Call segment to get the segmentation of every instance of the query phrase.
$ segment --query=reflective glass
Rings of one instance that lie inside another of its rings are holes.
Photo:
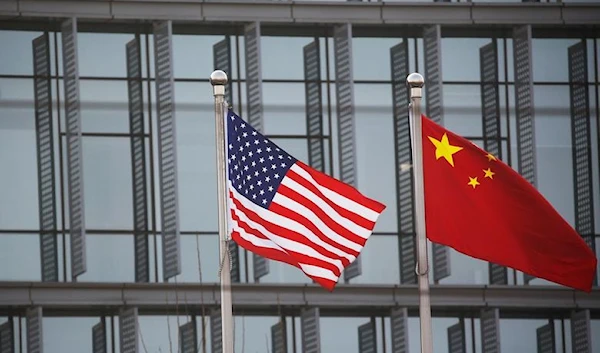
[[[133,229],[133,207],[132,192],[130,139],[121,137],[114,138],[96,137],[84,137],[82,146],[83,150],[83,166],[86,227],[90,229],[122,229],[129,230]],[[65,174],[65,187],[69,184]],[[66,141],[63,150],[66,156]]]
[[[261,36],[261,53],[262,75],[263,79],[304,79],[303,47],[314,41],[314,38],[300,37],[279,37]],[[321,48],[321,53],[324,53],[324,48]]]
[[[518,319],[500,319],[500,346],[503,352],[535,352],[537,348],[536,329],[548,323],[548,320]],[[514,338],[519,337],[518,340]],[[557,333],[561,333],[558,330]]]
[[[0,234],[0,281],[41,281],[40,242],[40,238],[38,234]]]
[[[77,40],[79,60],[79,72],[80,76],[98,76],[121,77],[127,77],[126,50],[126,44],[136,37],[132,34],[94,33],[86,33],[80,31],[77,36]],[[142,69],[145,70],[145,63],[142,56]],[[145,47],[143,41],[139,47]]]
[[[481,104],[481,85],[463,85],[445,84],[443,87],[443,105],[444,119],[443,123],[446,128],[459,135],[467,137],[483,137],[483,130]],[[423,103],[423,113],[427,112]]]
[[[189,283],[199,283],[201,278],[203,283],[212,283],[219,282],[219,241],[217,235],[200,235],[198,236],[185,234],[181,236],[180,240],[181,258],[181,274],[176,277],[176,281],[180,283],[184,282]],[[157,253],[158,257],[156,260],[158,263],[159,281],[163,281],[162,235],[157,236]]]
[[[549,81],[568,82],[569,78],[568,69],[569,65],[568,60],[568,47],[578,43],[581,40],[573,39],[542,39],[536,38],[532,40],[532,58],[533,78],[534,82],[545,82]]]
[[[178,327],[190,321],[185,306],[185,302],[182,297],[179,309],[182,310],[177,313],[173,312],[165,316],[156,316],[142,315],[138,317],[138,327],[139,331],[138,338],[139,352],[179,352]],[[171,305],[175,298],[167,299]],[[201,339],[199,336],[199,343]]]
[[[177,137],[178,189],[180,220],[180,229],[187,230],[217,231],[217,217],[216,167],[215,146],[214,104],[210,84],[179,82],[175,84],[175,113]],[[157,175],[155,179],[155,189],[157,193],[160,189],[158,173],[158,145],[155,139],[155,168]],[[157,205],[157,219],[160,219],[160,211]],[[154,134],[158,133],[156,125]]]
[[[213,45],[226,37],[217,35],[213,36],[185,35],[174,35],[172,43],[173,47],[173,65],[174,77],[179,78],[208,78],[214,69],[213,56]],[[153,45],[150,50],[151,56],[154,56]],[[232,47],[235,43],[232,37]],[[236,64],[232,61],[232,66]],[[210,86],[207,81],[206,86]],[[154,71],[154,65],[151,70]],[[230,77],[232,73],[228,73]],[[207,88],[206,92],[210,92]]]
[[[66,318],[48,317],[42,318],[43,334],[43,346],[45,352],[92,352],[92,327],[100,321],[100,318],[88,317],[80,317],[76,318],[70,317]]]
[[[536,112],[535,125],[536,132],[537,174],[538,189],[567,221],[574,225],[573,166],[571,140],[571,127],[569,105],[569,86],[534,86]]]
[[[127,81],[114,81],[80,80],[80,111],[82,122],[82,132],[107,133],[130,133],[129,118],[129,106]],[[61,79],[61,102],[64,107],[64,81]],[[62,127],[66,132],[65,117],[63,112],[62,117],[63,124]],[[143,102],[147,105],[147,100]]]
[[[361,193],[386,205],[386,210],[380,215],[374,231],[389,231],[393,232],[397,231],[395,181],[395,165],[391,84],[356,84],[354,92],[355,100],[356,168],[357,187]],[[334,142],[334,153],[337,152],[337,138]],[[337,126],[333,129],[337,133]]]
[[[264,133],[271,135],[280,135],[284,134],[301,135],[307,134],[306,124],[305,91],[305,83],[263,83],[263,103]]]
[[[353,72],[355,80],[380,80],[391,81],[391,73],[390,50],[392,47],[402,42],[402,38],[356,38],[352,38]],[[335,71],[331,72],[335,75]],[[332,56],[332,61],[334,60]]]
[[[599,107],[596,106],[596,102],[600,102],[600,90],[597,92],[590,87],[590,119],[591,141],[591,148],[592,162],[593,176],[592,178],[593,186],[594,212],[596,234],[600,234],[600,150],[599,146],[600,138],[600,128],[598,124],[600,121],[600,117],[598,114]],[[598,100],[594,99],[598,92]]]
[[[398,284],[400,279],[399,270],[399,254],[398,239],[396,235],[386,236],[375,235],[370,237],[362,251],[360,256],[362,263],[362,274],[349,281],[353,284]],[[338,283],[344,283],[343,275]]]
[[[445,81],[481,81],[480,62],[480,48],[488,44],[492,41],[488,38],[443,38],[441,42],[442,78]]]
[[[590,320],[592,336],[591,348],[592,352],[600,352],[600,340],[597,339],[598,335],[599,333],[600,335],[600,320]]]
[[[3,65],[0,65],[0,74],[23,75],[33,75],[32,41],[44,33],[40,32],[34,31],[18,31],[0,30],[0,47],[4,48],[0,52],[0,61]]]
[[[86,282],[134,282],[135,278],[134,239],[133,235],[95,234],[87,234],[86,243],[86,251],[87,271],[78,278],[79,281]]]
[[[39,229],[37,174],[37,157],[34,107],[33,102],[33,81],[29,79],[0,79],[0,161],[2,171],[0,175],[0,194],[3,200],[0,204],[0,229]]]

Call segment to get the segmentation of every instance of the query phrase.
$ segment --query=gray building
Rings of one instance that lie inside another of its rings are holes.
[[[0,7],[0,352],[220,352],[219,277],[213,96],[208,77],[215,68],[228,72],[227,100],[239,114],[296,157],[359,188],[365,194],[388,205],[359,259],[346,271],[334,293],[327,293],[294,267],[266,260],[231,246],[236,353],[419,352],[418,294],[416,285],[406,75],[417,70],[426,78],[423,110],[427,115],[499,156],[532,182],[595,250],[600,246],[600,115],[599,106],[600,4],[592,2],[448,1],[439,2],[122,0],[3,0]],[[600,352],[600,290],[578,292],[430,244],[434,352],[558,352]]]

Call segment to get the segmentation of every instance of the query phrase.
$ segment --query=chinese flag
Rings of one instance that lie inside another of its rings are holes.
[[[500,161],[497,157],[484,151],[471,142],[450,132],[423,116],[422,122],[424,187],[426,227],[427,235],[431,241],[449,246],[466,255],[516,269],[534,276],[587,292],[591,291],[597,264],[596,256],[582,238],[558,213],[551,205],[532,185],[509,166]]]

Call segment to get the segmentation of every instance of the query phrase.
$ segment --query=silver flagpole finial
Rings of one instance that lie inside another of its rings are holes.
[[[210,76],[210,81],[213,86],[221,85],[223,86],[227,84],[228,83],[228,79],[227,75],[224,71],[220,70],[215,70]]]
[[[425,84],[424,79],[422,75],[418,73],[412,73],[407,76],[407,83],[411,90],[410,92],[410,96],[413,97],[422,97],[422,88]]]
[[[228,82],[228,78],[226,73],[224,71],[220,70],[215,70],[210,76],[210,82],[213,87],[213,90],[214,96],[224,96],[225,92],[225,86]]]

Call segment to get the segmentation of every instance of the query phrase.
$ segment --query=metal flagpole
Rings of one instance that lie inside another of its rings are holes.
[[[417,250],[417,263],[416,272],[418,276],[421,341],[421,353],[433,353],[431,314],[428,268],[427,244],[425,218],[424,190],[423,175],[423,157],[422,134],[421,106],[422,88],[424,85],[424,77],[418,73],[411,73],[407,78],[407,83],[410,88],[410,96],[411,102],[409,107],[412,148],[412,163],[414,187],[415,211]]]
[[[226,213],[227,215],[226,190],[225,133],[224,101],[225,87],[228,81],[226,73],[220,70],[215,70],[210,77],[210,81],[213,87],[213,91],[215,103],[215,118],[217,173],[218,210],[220,257],[221,304],[222,334],[222,353],[233,353],[233,326],[231,286],[229,254],[227,240],[228,234]]]

